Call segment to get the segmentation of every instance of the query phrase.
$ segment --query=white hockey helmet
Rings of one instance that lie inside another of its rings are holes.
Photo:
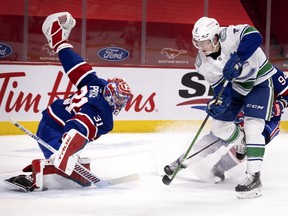
[[[192,31],[192,36],[194,41],[202,41],[209,40],[213,41],[214,36],[217,34],[218,34],[220,28],[219,24],[216,19],[207,17],[202,17],[196,22]]]

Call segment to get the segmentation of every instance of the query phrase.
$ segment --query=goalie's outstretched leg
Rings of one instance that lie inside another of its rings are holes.
[[[54,187],[50,184],[48,187],[48,179],[54,178],[57,179],[57,185],[65,185],[72,180],[74,182],[82,186],[82,187],[86,187],[91,185],[91,183],[80,175],[73,171],[71,175],[67,175],[60,170],[55,168],[55,167],[49,160],[45,159],[34,159],[31,164],[27,166],[22,170],[25,174],[18,175],[5,180],[4,182],[25,192],[39,191],[43,191],[48,190],[49,186]],[[79,158],[77,163],[79,163],[89,170],[90,170],[90,158]],[[59,180],[59,175],[60,176],[65,178],[60,178],[64,180]]]

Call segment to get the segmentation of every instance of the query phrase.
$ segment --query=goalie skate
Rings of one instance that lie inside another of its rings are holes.
[[[42,31],[46,38],[50,47],[51,48],[57,53],[62,49],[68,47],[72,47],[72,45],[68,43],[67,42],[68,39],[71,31],[74,26],[75,26],[76,22],[75,20],[70,13],[66,12],[59,12],[61,13],[56,13],[51,15],[47,17],[43,23],[42,27]]]
[[[31,175],[20,175],[18,176],[12,177],[8,179],[4,180],[4,182],[10,185],[20,189],[21,190],[25,192],[31,192],[33,191],[35,187],[34,186],[33,180]]]
[[[164,168],[164,172],[168,175],[173,175],[173,174],[177,168],[180,164],[183,158],[183,155],[180,157],[175,161],[170,164],[165,166]],[[187,168],[187,165],[186,165],[182,163],[179,169],[179,171],[183,169]]]
[[[260,172],[256,172],[258,173],[248,174],[244,180],[241,184],[237,185],[235,189],[237,193],[237,197],[240,199],[254,198],[259,197],[262,195],[261,189],[262,185],[260,178]]]

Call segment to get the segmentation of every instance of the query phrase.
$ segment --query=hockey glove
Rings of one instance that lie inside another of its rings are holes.
[[[209,115],[214,118],[222,114],[230,104],[231,102],[231,98],[232,84],[230,83],[229,82],[222,93],[220,98],[216,101],[216,99],[222,88],[223,84],[224,83],[220,84],[214,88],[213,87],[214,93],[214,97],[208,102],[206,111],[208,115]]]
[[[230,82],[235,78],[239,76],[241,74],[243,65],[244,64],[243,60],[242,62],[235,51],[232,55],[231,53],[230,59],[229,59],[224,67],[223,72],[223,77]]]
[[[287,102],[283,99],[279,99],[281,100],[276,100],[273,105],[272,112],[272,116],[275,117],[281,116],[283,114],[283,110],[286,106],[287,108]]]
[[[222,98],[221,96],[216,102],[216,97],[209,101],[207,107],[207,114],[214,118],[222,114],[230,104],[231,102],[231,98],[229,96],[223,95],[222,94]]]

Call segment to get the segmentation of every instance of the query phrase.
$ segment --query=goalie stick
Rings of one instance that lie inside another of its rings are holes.
[[[162,179],[162,182],[166,185],[170,185],[170,184],[173,180],[177,174],[178,172],[181,168],[183,161],[185,161],[189,153],[197,139],[207,122],[209,118],[209,117],[208,113],[205,118],[197,132],[195,136],[187,150],[184,155],[182,159],[176,168],[171,178],[167,175],[164,175]],[[228,83],[228,82],[226,79],[221,89],[216,98],[215,104],[217,102],[221,96],[224,90]]]
[[[94,174],[84,166],[77,162],[75,166],[74,171],[87,180],[96,186],[100,188],[114,185],[128,182],[136,180],[140,179],[138,174],[132,174],[117,178],[108,180],[101,179]],[[43,140],[39,137],[31,132],[15,120],[10,117],[9,118],[9,122],[11,123],[38,142],[40,144],[55,154],[56,150]]]

